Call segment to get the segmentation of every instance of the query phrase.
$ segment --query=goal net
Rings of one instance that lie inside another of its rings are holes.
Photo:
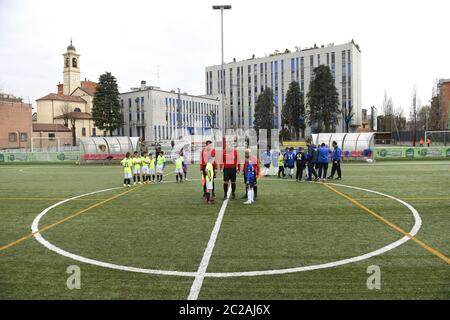
[[[61,142],[59,137],[32,137],[31,140],[31,152],[59,152],[61,148]]]
[[[427,141],[429,138],[430,146],[445,146],[450,145],[450,130],[445,130],[441,131],[425,131],[424,143],[424,147],[428,145]]]

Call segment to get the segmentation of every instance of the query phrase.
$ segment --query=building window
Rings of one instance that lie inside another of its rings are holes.
[[[27,142],[27,133],[22,133],[24,132],[20,133],[20,142]]]
[[[17,140],[17,134],[13,132],[9,133],[8,136],[9,142],[16,142]]]
[[[331,55],[331,66],[333,77],[334,79],[335,77],[335,52],[332,52]]]
[[[86,135],[86,128],[82,128],[82,136],[85,137]]]
[[[78,59],[74,58],[72,60],[72,66],[73,68],[77,68],[77,60]]]
[[[93,128],[92,130],[92,134],[95,138],[96,134],[96,128]],[[123,136],[123,133],[122,134]]]
[[[48,133],[48,138],[50,141],[55,140],[55,133]]]

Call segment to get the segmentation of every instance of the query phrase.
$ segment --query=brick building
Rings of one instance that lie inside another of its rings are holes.
[[[32,129],[32,108],[31,104],[23,103],[21,98],[18,98],[10,94],[0,93],[0,149],[6,149],[29,148],[31,143]]]
[[[431,108],[429,118],[429,130],[449,130],[450,126],[450,116],[449,112],[450,106],[450,79],[440,79],[437,85],[437,89],[431,100]]]

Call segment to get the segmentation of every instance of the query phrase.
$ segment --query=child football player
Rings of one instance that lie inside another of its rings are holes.
[[[184,180],[187,181],[188,181],[187,175],[188,171],[188,164],[186,160],[184,158],[184,154],[182,151],[181,156],[183,156],[183,166]]]
[[[213,168],[214,157],[209,157],[208,161],[205,168],[206,191],[206,203],[209,204],[213,204],[214,202],[212,195],[213,191],[214,173],[214,166]]]
[[[142,158],[141,156],[142,162],[142,176],[143,182],[144,184],[148,184],[150,179],[149,170],[150,161],[150,157],[148,156],[147,152],[142,152]]]
[[[138,183],[141,184],[140,180],[141,170],[141,157],[140,157],[138,152],[136,151],[135,151],[132,158],[133,162],[133,184],[136,185],[136,179]]]
[[[294,149],[292,146],[286,153],[285,155],[287,168],[288,168],[288,172],[289,176],[292,180],[293,177],[295,164],[295,156]]]
[[[156,166],[157,180],[158,182],[162,182],[163,178],[164,170],[166,159],[162,150],[157,158]]]
[[[183,181],[183,175],[184,159],[182,155],[182,152],[179,152],[179,155],[175,162],[175,167],[176,179],[177,183],[182,183]]]
[[[125,158],[121,160],[121,163],[124,169],[124,187],[130,187],[131,185],[132,169],[133,163],[132,161],[130,152],[127,152]]]
[[[156,161],[151,152],[149,155],[150,162],[149,163],[149,181],[151,182],[155,182],[155,175]]]
[[[284,156],[280,149],[280,152],[278,158],[278,179],[282,173],[284,179],[285,175],[284,168]]]
[[[245,176],[247,192],[247,201],[243,203],[250,206],[254,201],[254,188],[256,176],[255,172],[254,167],[251,160],[249,158],[248,163],[248,164],[245,170]]]

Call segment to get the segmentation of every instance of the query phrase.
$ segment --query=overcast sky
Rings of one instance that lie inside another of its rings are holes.
[[[76,1],[54,0],[0,0],[0,90],[28,99],[35,105],[34,100],[56,90],[56,84],[62,80],[63,55],[72,37],[80,59],[82,78],[97,81],[100,74],[109,70],[117,79],[122,92],[146,80],[148,84],[158,85],[157,69],[159,65],[159,86],[167,90],[179,88],[192,94],[205,94],[205,66],[220,64],[220,13],[211,9],[212,4],[223,4],[219,1],[145,1],[129,0],[125,1],[81,0]],[[405,115],[409,113],[413,86],[417,85],[422,104],[429,104],[434,81],[439,78],[450,78],[450,44],[447,31],[450,18],[450,0],[409,1],[391,0],[366,1],[356,0],[288,1],[284,0],[226,0],[224,4],[232,4],[233,10],[225,12],[225,61],[248,59],[254,54],[261,57],[274,51],[332,43],[339,44],[355,39],[362,49],[362,93],[363,109],[381,105],[385,89],[392,97],[395,105],[404,107]]]

